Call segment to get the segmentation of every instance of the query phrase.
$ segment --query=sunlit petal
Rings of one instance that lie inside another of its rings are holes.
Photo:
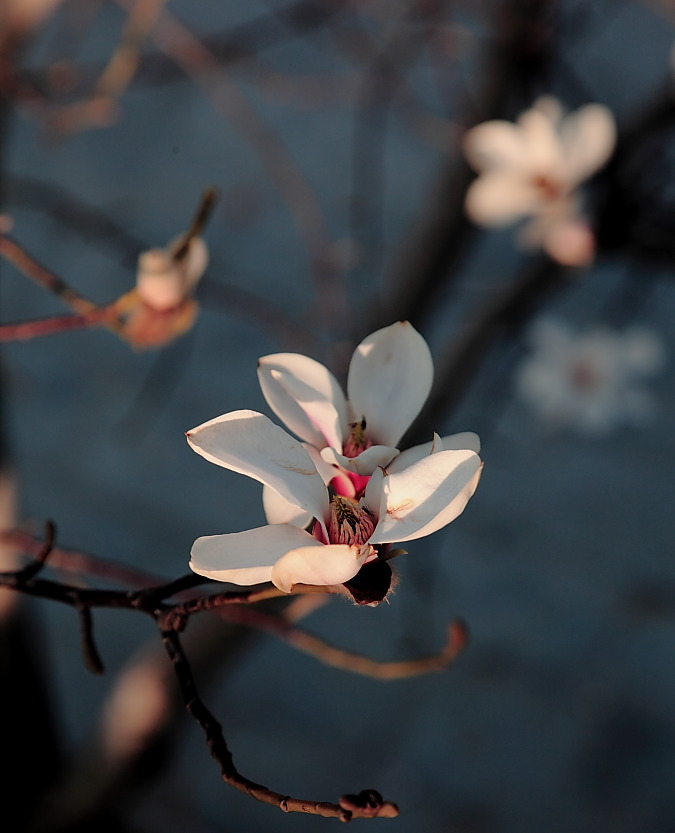
[[[258,480],[284,496],[286,500],[320,520],[325,520],[328,503],[326,488],[311,459],[300,443],[263,415],[253,411],[243,410],[229,413],[211,420],[187,433],[188,442],[195,451],[211,462]]]
[[[468,450],[451,450],[431,454],[404,470],[384,478],[378,525],[370,539],[371,544],[401,542],[426,536],[441,528],[456,518],[463,510],[476,488],[483,464],[477,454]]]
[[[194,542],[191,552],[190,568],[195,572],[208,578],[240,585],[251,585],[271,581],[273,565],[290,550],[300,547],[323,546],[308,533],[294,526],[283,525],[270,525],[237,533],[201,537]]]
[[[344,395],[334,376],[320,363],[303,355],[291,353],[280,353],[261,357],[258,366],[258,377],[263,394],[271,409],[297,436],[319,448],[329,445],[342,450],[342,440],[348,429],[347,408]]]
[[[477,125],[466,132],[464,139],[464,152],[469,164],[477,171],[484,171],[496,168],[526,168],[528,163],[522,130],[519,126],[504,120],[493,120]]]
[[[479,453],[480,449],[480,440],[477,434],[470,432],[462,432],[440,438],[434,434],[434,440],[404,450],[385,467],[389,474],[401,471],[430,454],[445,450],[469,450]]]
[[[334,544],[327,545],[319,544],[319,546],[303,546],[289,551],[278,560],[272,570],[271,579],[277,588],[289,593],[295,584],[324,585],[333,585],[340,584],[353,578],[373,552],[369,546],[358,547]]]
[[[357,348],[351,360],[348,378],[348,397],[357,420],[365,417],[367,434],[373,443],[394,447],[419,412],[429,393],[433,378],[433,364],[430,352],[425,340],[408,322],[402,321],[380,330],[367,337]]]

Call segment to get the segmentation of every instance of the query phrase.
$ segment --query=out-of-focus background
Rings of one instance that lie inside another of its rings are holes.
[[[207,0],[6,0],[0,14],[0,190],[13,239],[80,293],[103,305],[133,288],[139,252],[166,243],[186,228],[205,188],[215,186],[220,198],[204,233],[211,261],[196,294],[201,310],[193,330],[161,350],[137,351],[105,329],[76,331],[2,345],[3,444],[18,485],[17,523],[39,534],[45,517],[56,520],[59,544],[168,580],[186,574],[190,543],[200,535],[242,530],[264,523],[258,483],[208,464],[185,444],[184,431],[231,409],[250,408],[270,414],[255,378],[257,357],[275,351],[303,351],[331,366],[341,379],[354,344],[377,327],[408,317],[427,339],[437,364],[439,385],[413,439],[471,429],[481,434],[485,473],[475,496],[460,519],[397,559],[399,584],[385,605],[361,608],[336,600],[305,617],[301,626],[343,647],[381,659],[413,658],[439,650],[449,620],[459,615],[470,625],[471,644],[451,668],[427,676],[383,683],[323,665],[268,634],[243,631],[198,617],[185,635],[204,698],[219,719],[240,771],[282,793],[325,801],[372,785],[402,808],[392,830],[431,833],[673,833],[675,826],[672,786],[675,769],[675,573],[672,524],[675,174],[674,6],[666,0],[590,0],[471,2],[459,0],[261,0],[242,3]],[[133,772],[97,791],[136,712],[152,702],[153,682],[140,681],[123,707],[110,705],[129,662],[163,669],[161,647],[150,623],[127,611],[94,612],[95,632],[107,674],[93,677],[83,666],[76,613],[45,601],[22,599],[23,633],[39,674],[34,680],[9,673],[2,682],[14,709],[3,716],[25,750],[14,750],[18,820],[27,804],[43,806],[32,829],[199,833],[318,830],[334,821],[280,813],[222,785],[198,728],[177,706],[171,730]],[[587,210],[599,242],[590,268],[566,270],[539,253],[519,250],[514,228],[478,229],[462,214],[463,194],[474,177],[461,153],[464,130],[488,118],[516,119],[540,94],[556,95],[568,110],[597,101],[615,113],[619,138],[613,161],[588,185]],[[61,302],[5,262],[1,263],[2,324],[67,313]],[[603,379],[596,402],[565,362],[570,355],[598,362]],[[10,819],[16,786],[1,799]],[[15,702],[38,703],[23,716]]]

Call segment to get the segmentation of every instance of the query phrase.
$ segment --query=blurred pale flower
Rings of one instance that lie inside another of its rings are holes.
[[[603,434],[623,423],[645,424],[653,415],[656,407],[652,395],[640,386],[641,380],[656,373],[664,364],[664,349],[661,339],[651,331],[636,326],[617,333],[601,326],[579,334],[561,322],[544,320],[534,328],[531,335],[532,353],[517,370],[516,385],[520,396],[548,426],[557,429],[573,429],[590,434]]]
[[[144,348],[162,346],[187,331],[193,325],[197,312],[197,305],[191,295],[208,264],[208,250],[202,238],[181,236],[164,249],[155,248],[142,253],[139,257],[135,289],[120,298],[113,306],[123,322],[120,329],[121,335],[135,347]]]
[[[371,334],[357,346],[349,366],[346,398],[334,376],[319,362],[299,354],[283,353],[264,356],[259,360],[258,375],[262,391],[271,409],[304,444],[325,483],[343,496],[354,497],[365,481],[380,465],[392,469],[390,464],[400,452],[396,446],[421,409],[430,391],[433,378],[433,362],[425,339],[406,321],[401,321]],[[265,487],[263,497],[268,522],[300,522],[297,508],[288,506],[283,496]],[[480,448],[478,436],[467,432],[440,439],[442,449],[468,449],[478,452]],[[408,465],[429,453],[431,443],[406,451],[396,466]]]
[[[385,561],[389,544],[424,537],[448,524],[460,514],[476,488],[483,467],[479,456],[472,450],[443,450],[438,436],[415,461],[394,471],[377,468],[370,477],[363,477],[358,491],[349,498],[328,489],[307,448],[262,414],[244,410],[222,415],[188,432],[188,442],[195,451],[213,463],[254,478],[279,495],[302,517],[298,522],[293,519],[242,532],[198,538],[192,546],[190,568],[196,572],[213,579],[247,586],[269,581],[286,593],[297,584],[336,586],[351,581],[364,565]],[[366,602],[380,601],[389,589],[389,578],[382,591],[366,591]],[[314,520],[309,532],[304,529],[306,517]]]
[[[466,133],[464,148],[467,161],[480,174],[468,189],[465,206],[469,218],[477,224],[490,227],[506,226],[526,217],[532,218],[522,229],[520,240],[525,247],[541,247],[553,258],[565,265],[578,266],[586,264],[593,258],[595,244],[594,235],[583,217],[578,190],[580,185],[603,166],[612,154],[616,140],[615,122],[609,109],[599,104],[589,104],[566,116],[559,102],[554,97],[542,97],[514,123],[503,120],[488,121],[471,129]]]

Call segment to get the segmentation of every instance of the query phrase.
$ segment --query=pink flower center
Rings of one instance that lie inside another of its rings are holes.
[[[571,367],[570,376],[573,387],[581,391],[588,391],[592,390],[598,386],[600,381],[600,376],[596,369],[590,363],[580,360]]]
[[[375,519],[369,511],[350,498],[334,495],[331,500],[330,509],[330,519],[328,525],[329,544],[345,544],[353,546],[361,546],[367,543],[375,530]]]
[[[564,190],[561,184],[545,175],[538,175],[533,178],[532,183],[537,190],[539,190],[543,198],[548,201],[553,201],[562,196]]]

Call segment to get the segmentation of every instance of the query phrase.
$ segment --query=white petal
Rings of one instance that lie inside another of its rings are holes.
[[[300,443],[263,415],[253,411],[242,410],[229,413],[213,419],[187,433],[188,442],[195,451],[213,463],[256,479],[282,495],[286,500],[324,522],[328,509],[328,497],[326,488],[311,459]]]
[[[165,311],[177,307],[184,299],[186,294],[184,278],[180,268],[164,249],[152,249],[140,254],[138,261],[136,288],[141,299],[154,310]]]
[[[382,499],[378,525],[369,543],[384,543],[403,542],[428,535],[444,526],[461,514],[477,485],[483,464],[477,454],[468,450],[451,450],[429,455],[403,471],[384,477]]]
[[[272,573],[272,582],[284,592],[290,592],[295,584],[322,585],[329,586],[343,583],[354,577],[371,553],[369,546],[357,547],[342,545],[319,545],[319,547],[311,546],[300,547],[286,553],[274,566]]]
[[[533,181],[508,171],[483,174],[470,185],[465,198],[465,209],[468,217],[476,224],[491,227],[501,227],[509,225],[529,214],[537,212],[542,204],[542,193],[533,185]]]
[[[258,366],[258,377],[263,394],[271,409],[297,436],[319,448],[329,445],[342,450],[342,440],[348,429],[347,407],[344,395],[338,383],[330,371],[317,361],[300,354],[281,353],[261,357]]]
[[[550,97],[542,97],[537,102],[534,107],[521,114],[518,119],[524,133],[526,148],[525,152],[528,158],[531,173],[536,174],[555,177],[561,173],[563,161],[563,149],[558,130],[562,109],[557,101]]]
[[[520,126],[504,120],[492,120],[478,125],[466,132],[464,139],[464,152],[469,165],[478,171],[482,171],[497,168],[508,168],[522,170],[530,169],[523,132]]]
[[[441,438],[436,435],[432,441],[404,450],[385,467],[389,474],[401,471],[430,454],[445,450],[470,450],[478,453],[480,449],[480,440],[477,434],[470,432],[462,432]]]
[[[349,458],[337,453],[334,448],[326,448],[321,453],[322,459],[334,466],[336,465],[362,476],[369,476],[379,467],[386,467],[398,455],[398,449],[389,446],[375,445],[365,450],[355,457]]]
[[[194,542],[191,552],[190,568],[198,574],[217,580],[242,585],[253,585],[271,580],[273,566],[281,557],[294,548],[312,546],[312,542],[319,546],[323,546],[308,533],[294,526],[284,525],[271,525],[236,533],[201,537]]]
[[[289,524],[297,527],[304,528],[308,526],[313,519],[311,514],[302,510],[290,503],[281,495],[268,486],[263,486],[262,500],[266,518],[269,524]]]
[[[381,509],[384,503],[383,491],[384,471],[379,467],[368,480],[362,501],[362,505],[371,512],[376,519],[379,519]]]
[[[589,104],[569,115],[563,122],[561,129],[561,141],[565,157],[566,177],[571,186],[577,185],[601,168],[610,158],[616,143],[616,125],[611,111],[605,106],[598,104]]]
[[[356,419],[366,418],[366,435],[373,443],[395,447],[421,409],[430,391],[433,378],[433,364],[430,352],[425,340],[407,321],[401,321],[371,334],[358,346],[351,360],[348,377],[348,397]]]

